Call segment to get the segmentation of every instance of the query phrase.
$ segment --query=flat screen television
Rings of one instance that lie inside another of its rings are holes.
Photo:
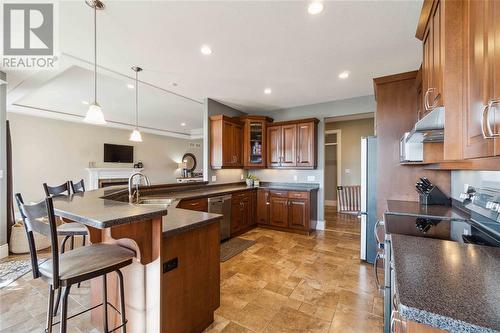
[[[133,146],[122,145],[108,144],[104,143],[104,162],[121,163],[133,163]]]

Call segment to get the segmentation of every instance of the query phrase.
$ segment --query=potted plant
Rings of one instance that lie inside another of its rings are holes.
[[[246,183],[248,187],[253,187],[254,185],[254,181],[258,181],[258,178],[256,176],[249,174],[246,177]]]

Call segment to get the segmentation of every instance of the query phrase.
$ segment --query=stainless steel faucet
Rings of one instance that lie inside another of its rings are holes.
[[[128,183],[129,203],[134,203],[134,193],[136,197],[136,198],[135,202],[138,203],[140,195],[139,194],[139,185],[143,177],[146,185],[147,186],[151,186],[151,184],[148,177],[140,172],[136,172],[129,177]],[[135,192],[132,192],[132,190],[134,183],[133,181],[136,176],[139,176],[139,181],[135,183],[136,189],[135,187]]]

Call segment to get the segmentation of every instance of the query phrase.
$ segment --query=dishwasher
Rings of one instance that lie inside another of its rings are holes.
[[[221,221],[220,230],[220,238],[221,242],[229,239],[230,235],[231,211],[231,195],[221,196],[208,198],[208,213],[214,213],[224,215]]]

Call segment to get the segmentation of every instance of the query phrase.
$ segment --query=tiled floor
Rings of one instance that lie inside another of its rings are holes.
[[[216,321],[205,332],[368,332],[373,333],[382,332],[382,318],[383,300],[375,285],[373,270],[370,265],[360,263],[358,256],[359,240],[359,222],[356,217],[339,215],[327,208],[327,230],[310,236],[304,236],[262,229],[254,229],[242,237],[256,240],[257,244],[221,265],[221,306],[216,313]],[[27,275],[0,291],[0,332],[41,332],[44,326],[46,306],[46,284],[39,279],[33,280],[31,274]],[[73,288],[69,305],[70,313],[76,313],[89,305],[88,284],[84,284],[81,288]],[[89,314],[70,320],[70,332],[100,332],[90,325]]]
[[[382,332],[383,324],[383,300],[375,285],[373,268],[369,265],[360,263],[358,254],[359,244],[359,220],[355,217],[336,214],[332,209],[327,209],[327,230],[310,236],[304,236],[261,229],[251,231],[241,237],[256,240],[257,244],[221,265],[221,307],[217,310],[215,323],[205,332],[345,332]]]

